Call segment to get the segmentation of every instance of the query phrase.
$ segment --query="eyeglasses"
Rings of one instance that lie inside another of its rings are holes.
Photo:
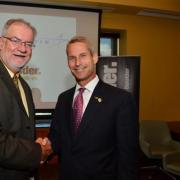
[[[27,48],[30,48],[31,49],[35,47],[35,46],[36,45],[31,42],[24,42],[20,39],[19,39],[16,37],[12,37],[12,38],[4,36],[2,37],[12,42],[13,45],[18,46],[23,45]]]

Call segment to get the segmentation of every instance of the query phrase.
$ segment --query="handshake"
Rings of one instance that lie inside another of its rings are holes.
[[[41,147],[41,151],[42,151],[40,164],[43,164],[47,159],[49,155],[53,152],[52,149],[50,140],[46,137],[44,138],[38,137],[40,138],[37,138],[35,142],[39,144]]]

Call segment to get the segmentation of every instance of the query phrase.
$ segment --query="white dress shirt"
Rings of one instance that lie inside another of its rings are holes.
[[[99,79],[97,75],[96,76],[96,77],[87,84],[86,85],[84,88],[85,88],[84,92],[83,93],[83,114],[87,106],[93,92],[96,86],[99,81]],[[74,100],[77,95],[79,92],[79,88],[83,88],[78,84],[76,84],[76,87],[74,95],[73,102],[74,104]]]

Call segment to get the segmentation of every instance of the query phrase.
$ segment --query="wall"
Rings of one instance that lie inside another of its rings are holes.
[[[123,11],[132,11],[131,13],[138,10],[146,8],[165,11],[166,12],[179,13],[180,11],[179,0],[158,0],[154,1],[140,0],[132,0],[130,1],[124,0],[51,0],[38,0],[35,2],[44,3],[53,3],[61,5],[64,3],[68,3],[76,5],[86,5],[104,7],[108,7],[119,13],[117,14],[103,12],[102,17],[102,29],[107,29],[119,32],[123,32],[122,40],[123,46],[120,50],[121,53],[129,55],[141,55],[141,67],[140,90],[140,119],[160,119],[170,121],[180,121],[180,82],[179,84],[180,71],[180,20],[174,20],[132,15],[123,15]],[[29,2],[34,2],[33,0],[29,0]]]
[[[109,13],[102,13],[102,22],[101,29],[108,29],[116,31],[125,30],[126,32],[122,42],[126,42],[123,53],[129,55],[141,55],[141,62],[140,95],[140,119],[159,119],[169,121],[180,121],[180,85],[179,81],[180,73],[180,20],[175,20],[162,18],[148,17],[139,16],[133,15],[125,15]]]

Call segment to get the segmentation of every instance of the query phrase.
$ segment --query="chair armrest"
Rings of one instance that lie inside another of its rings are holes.
[[[178,151],[180,151],[180,142],[179,141],[171,140],[171,145]]]
[[[169,164],[168,163],[176,161],[180,161],[180,151],[176,151],[168,153],[167,153],[163,155],[163,163]]]
[[[150,144],[146,141],[144,139],[140,138],[140,145],[141,149],[146,156],[150,158],[151,156],[150,148]]]

